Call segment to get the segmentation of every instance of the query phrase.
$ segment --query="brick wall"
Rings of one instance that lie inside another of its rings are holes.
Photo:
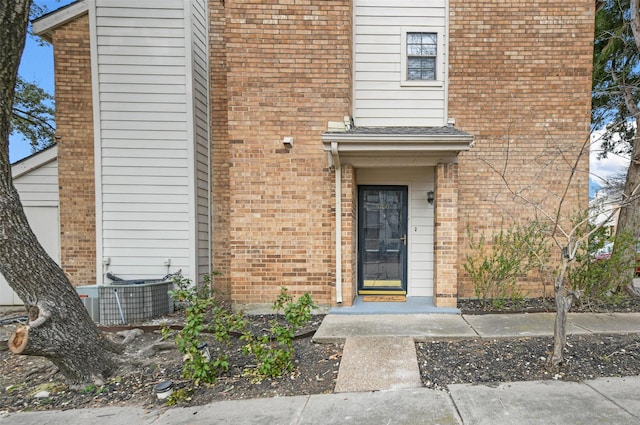
[[[528,220],[544,211],[552,214],[556,211],[568,180],[570,169],[589,134],[591,69],[594,4],[592,0],[553,0],[524,2],[512,0],[490,0],[482,1],[450,0],[450,57],[449,116],[455,118],[457,127],[475,135],[475,145],[470,152],[461,155],[459,166],[459,262],[463,261],[468,244],[466,233],[467,225],[474,233],[491,232],[514,221]],[[588,205],[588,150],[580,159],[562,212],[566,216]],[[473,288],[460,266],[459,296],[473,296]],[[538,295],[541,288],[538,281],[532,280],[523,287],[531,295]]]
[[[435,242],[434,253],[435,257],[434,272],[434,302],[437,307],[456,307],[458,292],[457,284],[458,278],[458,229],[459,225],[458,204],[458,164],[438,164],[436,168],[435,207]]]
[[[225,4],[227,29],[226,36],[228,77],[229,163],[229,250],[232,260],[229,274],[232,286],[232,299],[239,304],[269,302],[275,298],[281,285],[287,286],[294,295],[309,291],[318,303],[329,304],[334,284],[335,259],[333,174],[328,167],[327,156],[322,151],[321,136],[330,120],[336,121],[351,113],[351,2],[347,0],[261,0],[227,0]],[[294,137],[294,146],[290,150],[283,148],[282,139],[287,136]]]
[[[58,145],[60,201],[61,251],[61,265],[73,285],[87,285],[96,283],[95,194],[95,184],[91,73],[88,16],[84,15],[56,29],[52,36],[54,48],[56,100],[56,132]]]
[[[342,175],[342,274],[343,306],[351,306],[357,293],[357,254],[356,250],[357,246],[357,185],[355,179],[355,172],[352,164],[347,164],[343,166]]]
[[[212,239],[213,269],[216,273],[212,276],[216,294],[229,299],[231,290],[230,283],[230,270],[231,254],[229,248],[229,205],[230,201],[229,186],[229,143],[227,123],[227,94],[225,28],[225,9],[219,2],[211,1],[209,5],[209,20],[210,106],[211,167],[212,183]]]

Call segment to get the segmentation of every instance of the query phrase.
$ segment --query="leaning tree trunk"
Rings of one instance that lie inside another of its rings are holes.
[[[17,193],[12,181],[8,147],[12,106],[18,67],[24,46],[31,0],[12,0],[0,2],[0,129],[0,272],[24,303],[29,314],[29,325],[19,327],[9,341],[11,351],[18,354],[43,356],[51,360],[67,378],[78,384],[99,380],[110,374],[119,365],[115,353],[121,348],[103,337],[90,317],[63,271],[47,254],[38,242],[28,223]]]

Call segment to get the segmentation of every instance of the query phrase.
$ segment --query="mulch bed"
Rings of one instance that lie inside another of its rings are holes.
[[[229,347],[222,347],[216,343],[212,335],[204,335],[201,342],[207,342],[213,355],[220,349],[224,349],[229,357],[230,369],[220,376],[215,384],[201,384],[196,387],[182,378],[183,355],[176,349],[161,351],[149,358],[139,356],[139,352],[162,339],[158,332],[150,332],[136,338],[126,349],[123,357],[124,365],[121,371],[102,386],[90,386],[80,389],[73,389],[65,384],[65,379],[46,358],[12,355],[8,350],[0,350],[0,410],[16,411],[27,410],[62,409],[124,405],[159,406],[163,404],[156,399],[154,389],[157,384],[166,380],[172,380],[175,390],[189,389],[189,396],[181,405],[199,405],[219,400],[329,393],[333,392],[342,353],[342,344],[315,344],[311,342],[311,337],[325,316],[314,316],[308,327],[298,333],[303,336],[294,339],[294,370],[282,377],[258,381],[251,375],[246,373],[254,360],[241,353],[242,342],[236,337],[231,338]],[[251,316],[253,333],[268,328],[271,316]],[[0,326],[0,340],[7,339],[14,325]],[[35,397],[43,391],[50,392],[47,397]]]
[[[295,340],[295,370],[282,377],[258,382],[245,372],[252,362],[251,358],[241,355],[241,343],[234,337],[228,350],[231,368],[214,384],[195,387],[181,377],[182,355],[175,349],[161,351],[149,358],[140,358],[139,351],[159,340],[161,335],[150,330],[126,348],[124,368],[103,386],[72,390],[50,362],[43,358],[12,355],[0,345],[0,411],[63,409],[120,405],[160,406],[161,402],[155,398],[154,386],[167,379],[173,380],[176,389],[191,389],[189,396],[181,405],[198,405],[221,400],[326,393],[333,392],[342,353],[342,345],[313,344],[310,337],[324,316],[315,316],[309,327],[301,331],[302,337]],[[448,385],[460,383],[479,383],[488,384],[511,381],[555,379],[579,380],[610,376],[640,375],[640,334],[623,335],[570,336],[564,364],[557,371],[545,368],[545,361],[552,347],[552,338],[468,339],[438,339],[415,344],[423,383],[428,388],[447,390]],[[484,307],[478,301],[461,301],[459,306],[465,314],[512,313],[554,311],[552,299],[532,299],[522,303],[502,306],[499,310]],[[571,311],[624,312],[640,312],[640,303],[633,299],[616,304],[580,306]],[[269,316],[251,316],[254,332],[268,327]],[[0,341],[6,340],[14,325],[0,323]],[[211,337],[208,341],[212,350],[218,349]],[[44,390],[50,393],[47,397],[35,397]]]

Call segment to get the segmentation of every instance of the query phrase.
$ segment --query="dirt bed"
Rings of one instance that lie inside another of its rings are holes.
[[[161,339],[159,333],[147,332],[127,347],[123,358],[125,367],[103,386],[72,389],[67,386],[63,377],[47,359],[12,355],[2,345],[15,325],[9,324],[0,325],[0,411],[63,409],[117,405],[158,406],[162,404],[155,398],[154,388],[158,383],[168,379],[173,381],[176,389],[194,388],[182,405],[197,405],[219,400],[327,393],[333,392],[342,353],[342,345],[313,344],[310,337],[324,316],[315,316],[310,326],[301,332],[304,336],[295,340],[295,370],[282,378],[264,380],[259,383],[245,372],[251,365],[251,359],[241,354],[241,343],[235,338],[229,350],[231,368],[215,384],[193,387],[181,378],[182,356],[175,348],[160,352],[150,357],[140,356],[139,352]],[[570,336],[565,362],[560,370],[552,371],[545,368],[545,360],[552,346],[552,338],[540,338],[437,340],[416,344],[419,365],[423,383],[426,387],[447,391],[448,385],[458,383],[492,383],[512,381],[553,379],[568,380],[580,380],[611,376],[640,375],[640,334],[625,335]],[[541,306],[553,306],[549,300],[533,300],[507,312],[541,311]],[[622,307],[607,306],[596,311],[640,312],[640,304],[631,302]],[[486,309],[479,308],[479,304],[461,302],[460,306],[466,314],[487,314]],[[268,327],[269,316],[251,316],[254,331]],[[217,348],[211,337],[208,341],[212,350]],[[18,313],[4,313],[5,318]]]
[[[194,387],[181,377],[184,356],[176,349],[161,351],[150,357],[142,356],[140,352],[162,339],[158,331],[145,333],[126,346],[122,370],[103,385],[98,387],[90,385],[84,388],[72,389],[65,384],[65,380],[52,363],[43,358],[13,355],[7,350],[0,347],[0,410],[16,411],[25,410],[63,409],[123,405],[160,406],[154,391],[156,384],[171,379],[176,390],[190,387],[189,398],[181,405],[198,405],[220,400],[327,393],[333,392],[342,353],[342,345],[327,344],[319,345],[311,342],[311,337],[324,316],[314,316],[310,326],[300,332],[304,336],[294,340],[294,370],[282,377],[258,382],[246,372],[252,364],[252,359],[240,353],[242,345],[238,338],[232,338],[230,347],[226,347],[229,357],[230,369],[221,375],[215,384],[204,384]],[[253,316],[252,327],[258,331],[268,327],[269,316]],[[0,325],[0,341],[6,340],[16,325]],[[208,343],[213,356],[220,347],[211,335],[202,339]]]

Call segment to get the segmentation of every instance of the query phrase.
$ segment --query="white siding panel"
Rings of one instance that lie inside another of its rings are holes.
[[[96,69],[99,106],[99,145],[96,149],[99,155],[100,205],[98,215],[101,219],[99,255],[111,258],[110,269],[126,278],[156,277],[166,274],[165,258],[171,258],[171,270],[181,268],[187,277],[198,268],[195,254],[200,242],[200,221],[208,225],[208,195],[201,201],[201,185],[208,188],[208,136],[207,13],[205,0],[95,0],[95,37],[97,45],[94,62]],[[208,263],[210,256],[208,252],[202,258]],[[206,158],[193,158],[198,153]]]
[[[362,112],[361,117],[364,118],[375,118],[385,116],[388,118],[414,118],[417,123],[420,119],[429,118],[438,119],[441,115],[441,109],[437,107],[439,102],[435,104],[433,108],[424,108],[419,110],[410,108],[405,109],[398,107],[394,109],[384,109],[380,108],[376,109],[367,109]]]
[[[148,248],[148,241],[141,239],[126,239],[110,238],[105,241],[104,248]],[[164,239],[152,238],[157,242],[159,247],[173,246],[173,247],[181,249],[187,249],[189,245],[187,240],[182,239],[180,240],[176,240],[168,238]]]
[[[128,75],[162,75],[183,76],[185,71],[185,67],[179,65],[159,67],[148,65],[113,65],[103,64],[101,67],[101,75],[114,74],[123,78]]]
[[[132,160],[143,159],[153,160],[160,159],[168,159],[176,163],[185,159],[184,152],[181,150],[168,148],[164,145],[169,142],[158,140],[153,143],[156,149],[147,156],[140,156],[140,148],[133,142],[126,139],[115,139],[109,141],[109,153],[103,157],[109,162],[112,158],[125,160],[134,159]],[[111,163],[107,165],[114,165]]]
[[[134,129],[130,130],[112,129],[102,129],[101,133],[103,140],[114,139],[122,139],[129,140],[133,138],[140,140],[145,140],[149,141],[148,148],[156,145],[156,142],[160,143],[165,142],[174,142],[182,136],[184,136],[184,131],[159,131],[155,129]],[[178,149],[184,148],[184,141],[179,144],[175,144],[173,148]]]
[[[143,52],[145,56],[161,56],[180,57],[184,57],[185,51],[184,47],[162,46],[127,46],[108,45],[102,46],[97,50],[100,55],[111,55],[134,56],[140,56]]]
[[[129,46],[150,47],[148,46],[157,47],[179,47],[183,48],[184,46],[180,39],[165,37],[163,32],[163,34],[147,37],[115,36],[106,36],[102,37],[102,44],[103,48],[107,46],[120,46],[124,47]]]
[[[106,37],[105,43],[102,43],[103,45],[108,44],[110,39],[114,37],[138,37],[151,38],[156,37],[160,39],[165,38],[179,38],[184,36],[184,30],[181,28],[164,28],[160,32],[158,28],[130,27],[111,27],[99,26],[96,31],[97,35]]]
[[[135,97],[135,103],[139,105],[142,103],[157,103],[162,102],[165,104],[177,103],[183,106],[186,98],[184,94],[171,94],[137,93]],[[125,105],[122,105],[123,102],[127,102],[132,100],[132,93],[115,92],[117,93],[106,93],[102,96],[100,104],[102,105],[106,102],[111,102],[115,104],[121,104],[122,109],[115,109],[118,110],[127,110]],[[141,108],[135,110],[143,110],[144,106]]]
[[[442,35],[446,34],[447,10],[446,0],[439,0],[431,2],[419,2],[404,0],[391,2],[376,0],[354,0],[354,65],[355,69],[354,90],[354,119],[357,126],[441,126],[446,124],[446,66],[444,75],[445,83],[430,87],[420,86],[403,86],[401,82],[404,70],[401,69],[402,47],[402,34],[403,28],[413,27],[427,31],[439,31]],[[443,53],[446,42],[443,35],[439,41],[439,49]]]
[[[191,30],[192,42],[193,91],[194,95],[193,102],[195,153],[194,157],[195,163],[196,216],[197,262],[197,272],[200,279],[206,274],[211,273],[211,241],[210,184],[209,121],[209,101],[208,97],[209,83],[208,65],[209,61],[208,54],[207,25],[207,4],[205,0],[193,0],[192,5],[192,26]]]
[[[182,19],[143,18],[145,17],[128,16],[130,17],[103,17],[97,21],[100,27],[108,27],[113,29],[121,27],[126,28],[131,28],[131,22],[134,21],[137,26],[141,28],[152,29],[160,29],[164,31],[173,29],[182,30],[184,29],[184,23]],[[98,12],[106,10],[103,8],[98,10]]]
[[[180,160],[172,157],[160,158],[149,158],[128,156],[126,157],[119,157],[116,155],[108,157],[103,157],[103,163],[104,167],[111,166],[147,168],[150,167],[168,169],[176,168],[181,169],[184,167],[184,160]]]
[[[147,93],[167,95],[168,94],[179,94],[184,95],[185,91],[185,84],[171,84],[167,83],[149,84],[143,84],[137,83],[131,84],[115,83],[117,84],[109,83],[103,83],[100,85],[100,89],[104,92],[135,94],[143,94]]]
[[[144,241],[155,241],[153,242],[168,240],[176,241],[179,243],[189,243],[188,239],[184,238],[184,232],[180,230],[169,230],[165,229],[161,230],[147,229],[105,229],[103,232],[105,243],[104,241],[104,246],[109,246],[112,241],[122,240],[131,241],[129,246],[136,246]],[[149,242],[145,242],[145,246],[149,247]]]
[[[398,27],[403,26],[411,26],[415,27],[422,26],[442,26],[442,21],[445,19],[444,16],[440,17],[431,17],[427,18],[420,16],[393,16],[389,17],[381,16],[359,16],[356,20],[356,25],[373,26],[394,26]],[[392,2],[388,7],[391,9],[393,8]]]
[[[132,9],[141,8],[145,10],[156,8],[169,9],[176,9],[181,8],[182,1],[170,0],[136,0],[134,3],[130,0],[105,0],[101,3],[103,6],[103,8],[114,7],[125,9]]]
[[[133,177],[129,175],[112,175],[105,173],[103,179],[104,185],[129,185],[136,186],[141,185],[145,186],[168,187],[174,186],[177,187],[188,187],[188,182],[186,177],[176,178],[178,177],[166,177],[159,174],[163,173],[157,173],[153,176],[137,176]]]
[[[424,90],[414,90],[409,92],[393,91],[385,91],[382,90],[378,91],[362,91],[361,96],[362,101],[365,102],[371,100],[375,100],[379,101],[385,99],[387,96],[394,100],[402,96],[409,100],[419,101],[428,100],[441,100],[441,99],[438,93],[434,91]]]
[[[175,231],[181,231],[185,233],[189,230],[188,222],[152,221],[145,220],[141,221],[128,220],[128,214],[123,213],[119,219],[104,221],[104,230],[120,230],[143,231],[161,231],[164,229],[171,229]],[[141,239],[149,239],[141,236]],[[156,246],[154,245],[149,245],[149,247]]]
[[[101,78],[102,83],[120,83],[124,78],[130,84],[168,84],[169,77],[165,75],[135,74],[103,74]],[[173,84],[184,84],[184,76],[175,74]]]
[[[390,117],[382,118],[378,117],[372,118],[363,118],[361,117],[358,122],[358,125],[365,127],[375,127],[384,125],[390,127],[422,126],[427,127],[435,127],[442,126],[442,122],[440,118],[422,118],[408,117],[396,118]]]
[[[141,48],[140,55],[136,56],[103,55],[99,56],[99,64],[110,65],[123,65],[166,66],[180,66],[183,62],[183,58],[172,57],[145,56],[145,50]]]
[[[59,203],[58,176],[57,159],[33,170],[14,179],[14,184],[20,196],[23,206],[58,207]]]
[[[59,201],[57,154],[57,147],[52,147],[17,163],[12,166],[13,182],[19,194],[27,219],[39,242],[55,262],[59,263],[60,259]],[[23,305],[22,300],[17,296],[4,277],[0,274],[0,305]]]
[[[152,195],[155,194],[162,194],[173,201],[174,198],[179,199],[185,195],[185,189],[181,186],[159,186],[139,187],[141,186],[123,184],[123,185],[112,184],[107,187],[103,187],[103,194],[108,195],[134,195],[138,196],[146,194]],[[111,202],[119,203],[119,199],[113,199]]]
[[[102,114],[103,119],[110,120],[139,121],[143,121],[152,122],[156,121],[167,122],[184,122],[186,119],[186,113],[182,112],[149,111],[141,111],[103,111]]]
[[[181,12],[181,10],[171,9],[165,9],[158,7],[141,9],[138,7],[102,7],[100,10],[100,14],[103,18],[107,17],[114,18],[146,18],[144,19],[155,18],[170,19],[175,18],[177,12]]]

